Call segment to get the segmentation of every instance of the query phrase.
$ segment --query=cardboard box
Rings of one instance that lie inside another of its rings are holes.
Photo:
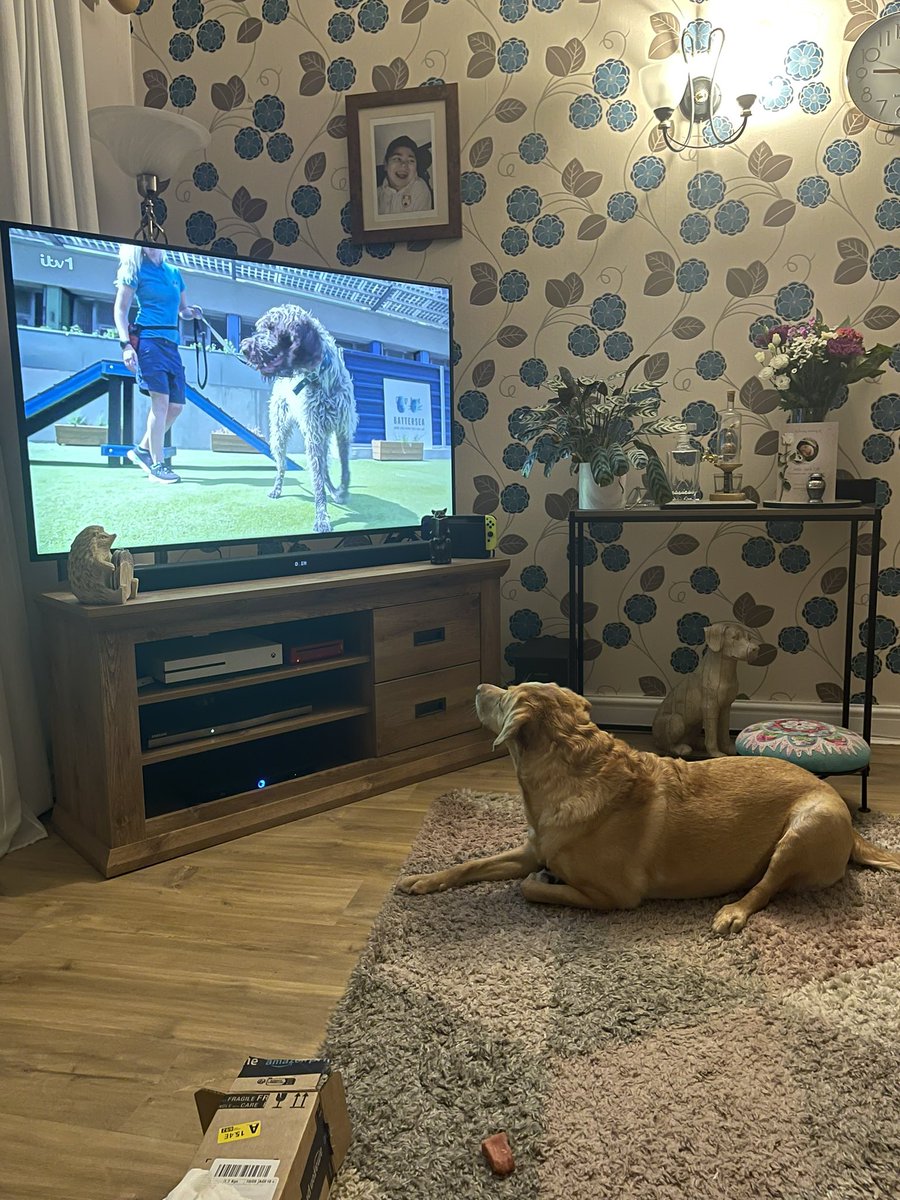
[[[335,1176],[343,1161],[350,1141],[350,1126],[341,1074],[326,1060],[269,1059],[250,1056],[227,1093],[203,1088],[194,1095],[204,1136],[190,1169],[210,1172],[213,1182],[229,1186],[243,1200],[327,1200]]]

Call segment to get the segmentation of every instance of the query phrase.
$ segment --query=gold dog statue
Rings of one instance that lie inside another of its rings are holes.
[[[684,758],[703,751],[711,758],[734,754],[735,747],[730,735],[730,709],[738,692],[737,665],[739,661],[752,662],[759,644],[753,632],[741,623],[719,622],[708,626],[705,631],[706,651],[697,670],[683,678],[668,694],[657,709],[652,728],[654,743],[659,753]]]

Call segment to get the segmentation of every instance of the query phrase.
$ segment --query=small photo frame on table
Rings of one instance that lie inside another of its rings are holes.
[[[357,243],[452,238],[461,237],[458,93],[456,84],[346,96],[346,107],[351,209],[351,235]]]

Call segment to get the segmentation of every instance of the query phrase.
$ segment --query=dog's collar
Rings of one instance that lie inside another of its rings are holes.
[[[319,365],[315,371],[305,372],[293,389],[295,394],[299,394],[305,386],[308,379],[313,375],[317,375],[323,370],[330,368],[333,363],[333,356],[329,348],[326,347]]]

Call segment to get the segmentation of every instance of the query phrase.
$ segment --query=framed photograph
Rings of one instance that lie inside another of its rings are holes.
[[[346,105],[352,238],[359,242],[370,242],[454,238],[461,237],[458,94],[456,84],[346,96]]]

